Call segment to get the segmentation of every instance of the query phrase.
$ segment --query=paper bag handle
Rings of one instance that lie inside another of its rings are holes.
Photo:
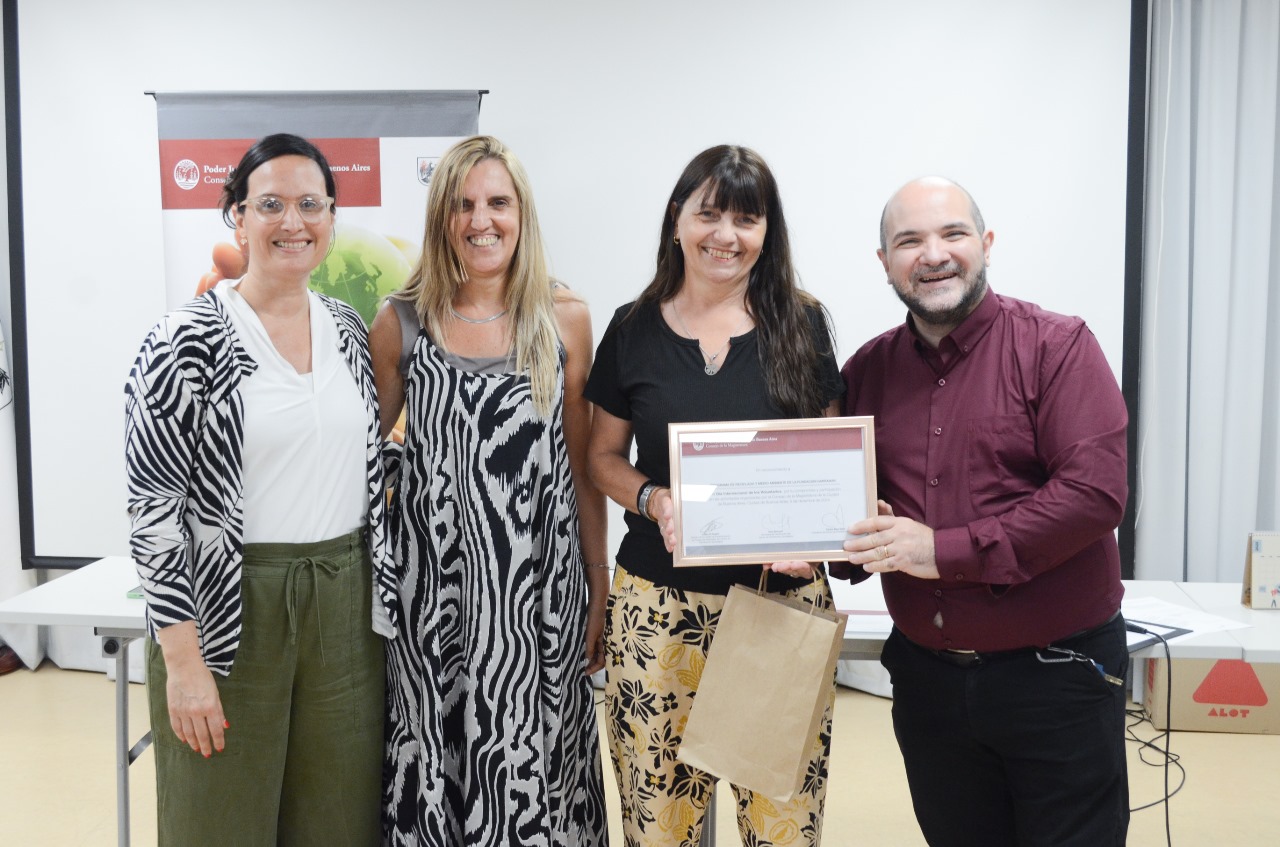
[[[821,597],[817,584],[817,572],[815,568],[814,575],[810,583],[813,589],[813,597],[808,614],[812,615],[820,605]],[[769,569],[765,568],[762,570],[756,594],[761,597],[766,593],[767,581],[769,573]]]

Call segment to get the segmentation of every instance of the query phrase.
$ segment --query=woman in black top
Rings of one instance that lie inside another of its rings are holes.
[[[628,845],[697,844],[714,777],[674,760],[683,727],[721,608],[731,584],[757,585],[758,566],[673,569],[667,423],[811,417],[836,413],[843,390],[824,307],[799,288],[776,182],[764,161],[747,147],[717,146],[694,157],[680,177],[665,209],[654,278],[636,301],[617,310],[600,344],[585,394],[595,404],[590,447],[590,470],[596,486],[625,508],[628,531],[620,547],[608,614],[608,733],[619,785]],[[745,844],[819,843],[830,731],[829,705],[801,793],[789,804],[778,804],[737,787],[739,828]],[[801,562],[772,563],[771,589],[813,599],[812,575],[821,603],[831,605],[823,570]],[[634,466],[630,460],[633,437],[638,451]]]

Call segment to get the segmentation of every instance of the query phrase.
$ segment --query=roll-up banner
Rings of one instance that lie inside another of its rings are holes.
[[[233,231],[224,224],[218,203],[223,185],[246,150],[258,139],[277,132],[295,133],[315,143],[331,164],[337,183],[336,239],[329,257],[312,275],[312,288],[350,303],[370,323],[380,298],[402,286],[420,252],[427,190],[436,161],[453,142],[477,133],[481,91],[216,92],[154,93],[157,105],[167,306],[174,309],[220,279],[240,276],[242,261]],[[108,665],[89,629],[54,627],[49,630],[47,653],[61,668],[99,670]],[[130,654],[130,680],[142,681],[141,649]]]
[[[477,133],[481,91],[396,91],[156,93],[164,232],[167,306],[174,308],[224,278],[239,277],[244,260],[232,232],[223,221],[219,205],[221,188],[248,147],[263,136],[284,131],[302,136],[316,144],[331,165],[337,184],[336,239],[328,258],[311,274],[312,289],[347,301],[370,323],[381,298],[403,285],[421,250],[427,188],[439,157],[457,140]]]

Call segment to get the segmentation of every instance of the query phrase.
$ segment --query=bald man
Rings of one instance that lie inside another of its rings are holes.
[[[833,565],[832,574],[856,580],[878,572],[895,626],[882,654],[893,684],[893,719],[919,824],[931,846],[1124,845],[1129,815],[1124,735],[1125,677],[1128,665],[1118,549],[1114,535],[1126,502],[1126,409],[1112,371],[1085,323],[991,291],[985,278],[994,237],[967,191],[943,178],[924,178],[904,185],[884,207],[879,255],[892,288],[909,310],[905,323],[869,341],[844,365],[846,415],[874,415],[880,516],[851,526],[848,565]]]

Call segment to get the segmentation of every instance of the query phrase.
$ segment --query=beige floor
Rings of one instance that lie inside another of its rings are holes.
[[[116,843],[115,778],[111,740],[114,727],[114,688],[104,675],[63,671],[47,664],[36,672],[20,671],[0,677],[0,844],[15,847],[109,846]],[[1173,844],[1182,847],[1226,847],[1275,844],[1280,818],[1280,736],[1254,736],[1207,733],[1174,733],[1172,745],[1187,770],[1186,786],[1171,802]],[[829,846],[912,847],[924,844],[912,817],[899,756],[891,732],[888,701],[842,688],[838,696],[824,844]],[[155,844],[153,758],[147,751],[132,768],[132,844]],[[1162,797],[1163,770],[1139,763],[1135,744],[1131,748],[1131,791],[1135,807]],[[1140,847],[1165,844],[1163,809],[1158,807],[1134,813],[1129,844]],[[144,687],[133,684],[130,688],[131,726],[137,736],[147,728]],[[720,845],[736,845],[730,801],[719,808]],[[616,829],[616,800],[610,783],[611,835],[614,846],[623,843]],[[1148,724],[1138,728],[1143,737],[1155,735]]]

